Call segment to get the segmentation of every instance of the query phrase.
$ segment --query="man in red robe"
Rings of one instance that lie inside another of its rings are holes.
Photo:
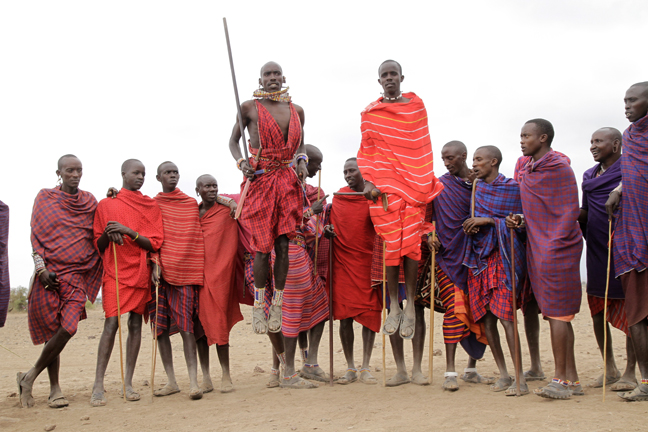
[[[282,91],[282,83],[286,81],[281,68],[276,62],[268,62],[261,69],[259,84],[262,88],[254,92],[255,100],[246,101],[241,106],[242,119],[237,119],[229,143],[230,150],[239,168],[250,182],[248,192],[242,205],[241,222],[252,235],[252,247],[256,252],[254,260],[254,289],[253,330],[258,334],[268,334],[278,355],[283,355],[283,344],[278,334],[281,330],[283,294],[289,267],[288,241],[296,237],[296,229],[302,219],[303,191],[300,184],[307,176],[308,157],[305,153],[303,136],[304,112],[302,108],[292,104],[287,88]],[[270,256],[273,249],[277,253],[273,273],[275,288],[268,315],[264,310],[265,287],[270,273]],[[241,138],[241,126],[247,127],[250,135],[250,150],[256,158],[244,159],[238,143]],[[296,171],[290,168],[293,163],[297,164]]]
[[[35,364],[27,373],[18,373],[18,383],[21,406],[28,408],[33,406],[32,387],[39,374],[47,367],[50,380],[50,394],[48,398],[48,407],[57,408],[68,406],[68,402],[62,392],[59,384],[60,354],[76,332],[79,321],[86,318],[85,304],[87,300],[94,302],[101,284],[102,265],[93,243],[92,229],[97,202],[93,195],[78,188],[82,173],[82,162],[73,155],[65,155],[59,159],[57,173],[61,182],[60,186],[52,189],[42,189],[37,196],[33,208],[31,224],[32,231],[31,236],[35,266],[35,274],[28,301],[28,321],[31,338],[34,344],[45,344],[42,352]]]
[[[118,329],[118,319],[117,288],[119,297],[119,312],[123,314],[129,312],[125,381],[126,399],[130,401],[140,400],[140,395],[132,388],[132,379],[141,341],[142,315],[147,314],[147,304],[151,300],[150,287],[151,270],[147,261],[149,254],[159,251],[164,239],[163,223],[160,209],[155,201],[138,191],[143,185],[145,174],[145,167],[139,160],[128,159],[121,166],[123,185],[116,198],[105,198],[98,204],[93,225],[94,242],[103,260],[104,268],[102,283],[102,302],[106,318],[98,349],[95,381],[90,402],[92,406],[102,406],[106,404],[104,393],[104,381],[105,373],[113,348],[115,335]]]
[[[237,222],[233,218],[237,203],[232,199],[218,196],[218,183],[212,175],[201,175],[196,182],[196,191],[203,201],[199,204],[200,219],[205,247],[204,285],[199,291],[199,320],[206,336],[200,340],[196,332],[197,347],[215,345],[222,370],[221,393],[233,391],[229,365],[229,334],[235,324],[243,319],[240,309],[237,290],[244,283],[243,274],[243,258],[239,252],[239,235]],[[203,381],[205,384],[205,375],[203,371]]]
[[[153,268],[152,277],[158,288],[158,305],[155,300],[156,288],[152,287],[152,300],[149,304],[149,313],[152,328],[157,327],[158,345],[160,354],[168,380],[163,388],[155,390],[155,396],[166,396],[180,392],[175,376],[170,336],[177,330],[182,335],[184,353],[190,380],[190,400],[202,399],[202,392],[197,382],[197,359],[193,320],[196,307],[197,291],[203,283],[204,275],[204,246],[197,202],[176,187],[180,177],[178,168],[174,163],[166,161],[158,167],[156,179],[162,184],[163,192],[157,194],[154,198],[160,208],[164,229],[164,241],[157,256],[153,257]]]
[[[397,333],[404,339],[413,339],[416,325],[415,299],[418,264],[421,257],[421,237],[430,234],[433,228],[424,218],[427,204],[441,192],[443,186],[434,176],[432,149],[429,134],[426,110],[422,100],[413,93],[401,93],[400,84],[404,79],[400,63],[388,59],[380,65],[378,82],[383,88],[385,95],[369,105],[361,114],[362,141],[357,157],[359,168],[365,181],[364,195],[375,202],[370,205],[370,214],[377,233],[386,243],[385,259],[391,307],[383,328],[384,333],[391,336]],[[402,311],[398,299],[398,278],[401,261],[405,272],[406,297],[410,299]],[[406,371],[399,370],[397,382],[410,382]]]
[[[333,280],[327,283],[333,285],[333,313],[334,319],[340,320],[340,338],[348,368],[344,376],[336,382],[340,384],[347,384],[357,381],[367,384],[377,384],[377,379],[371,375],[370,362],[376,333],[380,330],[382,305],[377,290],[372,287],[371,272],[373,247],[375,232],[369,213],[368,201],[362,196],[338,195],[333,198],[331,209],[330,223],[327,227],[327,235],[332,236],[334,244],[333,255]],[[364,191],[364,181],[358,167],[356,158],[350,158],[345,163],[343,173],[348,186],[339,190],[343,193]],[[353,352],[354,342],[353,321],[362,325],[362,343],[363,349],[361,370],[357,370]]]

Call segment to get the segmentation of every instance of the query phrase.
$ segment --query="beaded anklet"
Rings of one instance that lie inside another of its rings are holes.
[[[294,374],[287,377],[285,376],[282,378],[285,380],[290,380],[299,376],[299,372],[295,372]]]

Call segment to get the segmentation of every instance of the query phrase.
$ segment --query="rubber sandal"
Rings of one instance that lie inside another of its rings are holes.
[[[570,399],[571,395],[572,395],[571,391],[567,386],[556,381],[553,381],[545,386],[534,390],[534,394],[544,398],[563,400]]]
[[[300,372],[301,377],[311,380],[322,382],[329,382],[329,375],[324,371],[320,369],[318,364],[312,365],[308,364],[304,364]],[[307,371],[310,369],[316,369],[319,368],[323,375]]]
[[[616,392],[622,391],[625,392],[634,390],[637,386],[637,382],[631,382],[625,380],[625,379],[621,379],[618,381],[610,386],[610,390]]]
[[[403,312],[396,314],[392,314],[388,315],[383,326],[382,331],[385,335],[390,336],[395,334],[398,330],[402,321]],[[390,332],[386,330],[387,323],[394,327],[394,330]]]
[[[374,385],[378,383],[378,381],[371,373],[370,369],[366,368],[360,370],[360,374],[359,381],[364,384],[370,385]]]
[[[637,401],[648,401],[648,385],[644,384],[639,384],[633,391],[617,393],[618,396],[623,399],[630,402]]]
[[[268,329],[268,325],[265,317],[265,313],[263,308],[253,308],[253,317],[252,315],[253,321],[252,326],[255,334],[267,334]]]
[[[103,391],[101,394],[93,393],[90,400],[90,405],[93,407],[101,407],[106,405],[107,401],[105,397]]]
[[[546,380],[546,376],[544,373],[541,375],[537,375],[533,372],[530,370],[524,372],[524,376],[526,381],[541,381]]]
[[[347,385],[355,382],[358,380],[357,373],[357,369],[353,368],[348,368],[346,371],[344,376],[339,378],[335,381],[338,384],[343,385]],[[346,378],[346,375],[350,372],[354,373],[352,374],[354,375],[350,378]]]
[[[407,318],[405,314],[403,313],[401,318],[399,334],[400,336],[403,340],[410,340],[414,337],[415,331],[416,322],[415,318],[411,321]],[[403,335],[403,329],[409,329],[407,328],[411,328],[412,331],[410,335],[406,336]]]
[[[299,373],[298,372],[290,376],[282,378],[282,382],[280,384],[280,388],[299,389],[309,389],[318,388],[317,384],[310,382],[299,377]],[[295,379],[296,377],[297,381],[290,383],[288,381]]]
[[[48,398],[48,402],[47,403],[50,408],[55,408],[53,409],[61,408],[69,406],[69,403],[67,399],[62,395],[52,399]]]
[[[454,392],[460,389],[459,388],[457,381],[458,373],[456,372],[445,372],[444,375],[445,380],[443,384],[442,383],[442,388],[445,392],[446,391]]]
[[[497,380],[494,384],[490,385],[490,390],[494,392],[500,392],[505,391],[510,387],[513,380],[509,377],[508,379],[504,378],[501,378]]]
[[[270,308],[269,315],[267,323],[268,332],[273,333],[277,333],[281,332],[282,320],[282,310],[281,306],[273,305]]]
[[[505,392],[505,396],[517,396],[517,389],[516,380],[513,380],[512,384],[511,385]],[[520,387],[520,396],[527,395],[530,393],[529,389],[527,384],[521,384]]]

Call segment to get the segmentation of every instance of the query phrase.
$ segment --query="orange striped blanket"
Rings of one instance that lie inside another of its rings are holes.
[[[204,279],[204,261],[205,251],[197,201],[176,188],[175,190],[169,193],[159,192],[154,198],[161,210],[165,236],[164,241],[159,252],[163,279],[174,286],[193,285],[203,285]]]
[[[389,205],[387,211],[383,210],[381,199],[370,207],[370,214],[377,233],[387,242],[386,265],[391,266],[399,265],[402,257],[406,256],[420,261],[420,236],[432,230],[431,224],[424,221],[426,204],[432,201],[444,188],[433,173],[433,155],[428,126],[427,114],[423,101],[413,93],[406,93],[402,95],[411,101],[404,103],[383,103],[381,98],[369,105],[361,114],[361,124],[362,140],[357,156],[358,165],[364,179],[372,183],[383,193],[387,193]]]

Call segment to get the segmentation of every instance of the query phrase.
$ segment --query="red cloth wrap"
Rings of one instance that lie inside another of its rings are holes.
[[[375,231],[369,215],[369,202],[362,196],[341,196],[334,196],[331,211],[331,222],[337,235],[334,239],[333,262],[333,309],[334,319],[339,320],[350,318],[375,332],[380,331],[382,306],[377,291],[372,288],[371,273],[373,247],[375,235]],[[354,192],[348,187],[344,187],[339,192]]]
[[[317,273],[325,283],[329,274],[329,256],[330,240],[322,235],[320,235],[318,242],[318,250],[316,264]],[[320,191],[319,198],[323,198],[326,194],[321,188],[305,184],[306,195],[311,205],[317,201],[318,194],[318,190]],[[319,217],[324,217],[324,212],[319,215],[313,217],[316,221]],[[321,233],[323,230],[323,224],[320,220],[319,229]],[[325,206],[327,203],[327,199],[322,202]]]
[[[97,201],[91,193],[79,190],[77,194],[68,194],[56,188],[41,190],[35,199],[31,222],[31,240],[33,250],[43,258],[48,271],[55,272],[61,284],[59,291],[47,290],[41,283],[39,278],[35,276],[28,304],[28,320],[30,335],[34,344],[48,342],[61,325],[71,336],[76,333],[78,321],[85,318],[85,304],[86,298],[94,303],[101,285],[102,264],[93,243],[93,234],[92,230]]]
[[[242,254],[239,253],[239,234],[237,222],[230,217],[230,208],[216,203],[200,218],[204,240],[205,250],[204,285],[199,291],[199,318],[204,330],[209,345],[225,345],[229,343],[229,335],[232,328],[236,323],[243,320],[240,309],[237,291],[244,283]]]
[[[256,170],[271,169],[270,171],[257,176],[250,184],[241,214],[240,221],[251,232],[254,251],[270,253],[274,247],[275,238],[285,234],[290,239],[294,239],[296,227],[300,224],[302,216],[303,193],[295,171],[281,161],[291,161],[301,143],[301,125],[299,117],[291,102],[290,107],[291,115],[287,142],[279,126],[267,109],[259,102],[255,101],[258,112],[258,129],[261,148],[261,157]],[[255,154],[257,150],[251,148],[251,153]]]
[[[383,193],[387,193],[389,204],[388,211],[383,211],[381,199],[370,207],[371,215],[376,231],[387,243],[386,261],[388,266],[400,265],[401,257],[406,256],[420,261],[420,236],[432,230],[430,223],[424,221],[425,205],[433,200],[442,190],[443,186],[434,175],[432,146],[430,140],[426,110],[422,100],[413,93],[406,93],[402,95],[412,100],[406,103],[383,103],[381,98],[369,105],[361,114],[361,124],[362,140],[357,156],[358,166],[365,180],[371,182]]]
[[[192,285],[202,285],[205,254],[197,201],[176,188],[175,190],[169,193],[159,193],[154,198],[158,205],[161,213],[164,230],[164,241],[159,251],[163,279],[171,285],[179,286]]]
[[[102,258],[104,265],[102,293],[102,302],[106,317],[117,316],[115,269],[113,247],[117,247],[117,259],[119,283],[120,312],[124,314],[131,311],[142,315],[146,313],[147,303],[151,298],[150,289],[150,269],[147,263],[147,251],[141,248],[128,236],[124,236],[123,245],[110,244],[103,252]],[[154,250],[158,251],[164,240],[163,222],[161,213],[157,204],[154,200],[138,191],[132,191],[122,188],[116,198],[107,198],[100,201],[95,214],[94,225],[94,242],[95,246],[103,233],[109,221],[116,221],[149,239]]]

